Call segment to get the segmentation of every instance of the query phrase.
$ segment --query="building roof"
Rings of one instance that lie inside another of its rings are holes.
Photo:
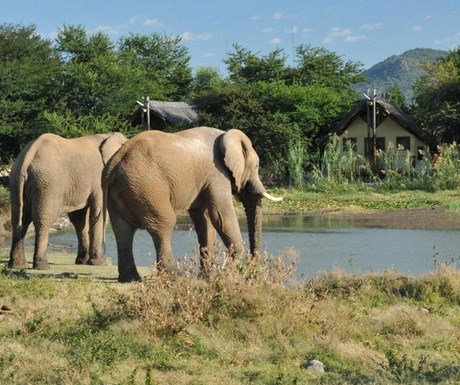
[[[385,111],[386,117],[390,116],[401,126],[420,140],[431,146],[435,146],[435,140],[427,133],[421,130],[421,129],[405,112],[389,102],[381,98],[375,97],[376,108]],[[359,101],[353,109],[347,114],[344,117],[336,126],[333,130],[333,133],[339,135],[343,134],[354,119],[362,114],[366,114],[368,102],[367,98]]]
[[[191,123],[198,119],[198,113],[196,109],[196,106],[190,103],[182,102],[174,102],[152,101],[148,101],[148,107],[151,112],[159,117],[166,123],[170,124]]]

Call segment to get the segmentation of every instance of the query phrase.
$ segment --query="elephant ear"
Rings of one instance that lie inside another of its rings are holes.
[[[110,159],[118,150],[128,139],[124,135],[120,133],[113,133],[104,140],[99,147],[102,158],[104,166]]]
[[[220,146],[224,162],[227,167],[231,172],[235,181],[235,184],[238,192],[240,192],[245,183],[244,174],[245,169],[247,148],[249,140],[244,133],[236,129],[231,129],[223,135]]]

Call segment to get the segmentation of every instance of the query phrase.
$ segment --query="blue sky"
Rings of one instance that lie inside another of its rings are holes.
[[[304,44],[325,48],[338,54],[344,59],[362,63],[364,68],[368,68],[391,55],[415,48],[453,49],[460,45],[460,0],[382,0],[233,0],[229,1],[209,0],[165,0],[161,1],[93,0],[0,0],[0,23],[9,23],[25,25],[35,24],[40,35],[52,39],[63,25],[83,25],[88,32],[103,31],[115,41],[131,33],[148,34],[152,32],[183,37],[182,43],[189,49],[192,67],[209,66],[225,71],[223,60],[234,43],[260,54],[265,54],[281,47],[292,61],[293,47]]]

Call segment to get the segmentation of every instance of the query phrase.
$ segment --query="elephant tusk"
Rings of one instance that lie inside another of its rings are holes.
[[[266,192],[265,193],[264,191],[263,196],[266,198],[272,201],[277,202],[278,202],[283,200],[283,197],[276,197],[271,195]]]

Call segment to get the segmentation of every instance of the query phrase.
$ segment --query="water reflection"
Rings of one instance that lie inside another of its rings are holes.
[[[433,270],[435,263],[458,263],[459,259],[458,245],[460,241],[460,230],[422,230],[355,227],[348,219],[320,216],[264,216],[263,250],[270,255],[276,256],[294,250],[299,256],[298,274],[310,277],[322,271],[328,271],[339,268],[352,273],[373,272],[381,272],[387,269],[394,269],[406,275],[417,275]],[[196,255],[196,234],[188,221],[182,217],[173,236],[173,249],[176,256]],[[134,251],[137,265],[151,266],[154,261],[155,255],[152,239],[146,231],[138,231],[135,236]],[[76,239],[74,232],[56,232],[50,236],[50,242],[75,247]],[[107,234],[106,253],[116,264],[116,247],[113,233],[109,230]],[[245,242],[248,242],[245,222],[241,222],[241,226]]]

